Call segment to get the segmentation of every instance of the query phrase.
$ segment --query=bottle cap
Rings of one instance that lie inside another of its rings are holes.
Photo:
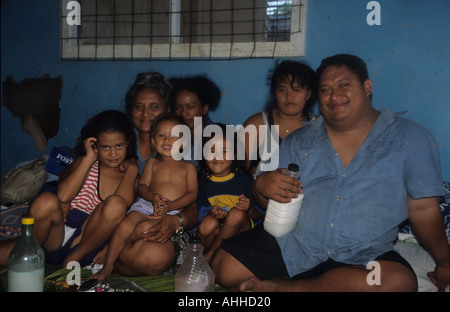
[[[193,236],[189,238],[189,243],[192,244],[200,244],[201,242],[201,238],[197,236]]]
[[[291,171],[299,171],[299,166],[297,164],[293,163],[292,163],[288,165],[288,170]]]
[[[22,224],[27,225],[35,224],[34,223],[34,218],[32,217],[24,217],[26,218],[22,218]]]

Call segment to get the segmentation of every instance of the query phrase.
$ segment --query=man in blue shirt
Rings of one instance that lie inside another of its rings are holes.
[[[393,248],[399,224],[408,217],[418,237],[436,262],[436,270],[429,275],[441,291],[449,284],[449,249],[437,198],[443,191],[439,154],[433,137],[426,129],[389,111],[373,109],[371,102],[372,86],[365,63],[357,57],[349,55],[337,55],[324,60],[318,69],[320,107],[322,116],[287,137],[280,147],[280,168],[286,168],[289,163],[296,163],[300,166],[301,182],[282,174],[283,169],[261,174],[254,183],[254,195],[261,207],[266,207],[269,199],[286,203],[303,190],[304,198],[296,228],[285,236],[274,238],[260,227],[223,242],[212,263],[218,282],[227,287],[248,291],[417,291],[417,280],[411,267]],[[382,279],[374,284],[368,280],[372,261],[376,261]]]

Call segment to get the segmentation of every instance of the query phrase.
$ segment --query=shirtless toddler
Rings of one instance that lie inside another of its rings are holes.
[[[171,134],[173,127],[183,122],[180,117],[167,114],[158,117],[152,125],[151,140],[157,154],[154,158],[149,159],[145,166],[139,182],[138,192],[141,197],[131,208],[127,216],[118,226],[109,244],[103,269],[92,277],[101,280],[108,278],[113,270],[114,265],[125,245],[140,239],[145,239],[146,233],[160,218],[164,214],[176,214],[195,201],[197,196],[197,173],[194,163],[173,159],[171,151],[173,143],[179,139]],[[171,244],[170,240],[165,244]]]

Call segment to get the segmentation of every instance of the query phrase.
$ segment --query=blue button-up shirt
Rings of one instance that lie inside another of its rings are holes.
[[[280,148],[280,168],[286,168],[288,164],[293,162],[299,164],[304,196],[297,226],[291,233],[277,239],[287,268],[291,277],[314,267],[330,258],[343,263],[366,265],[383,253],[393,249],[393,245],[398,231],[398,225],[408,217],[407,196],[415,199],[443,194],[442,176],[437,145],[431,133],[416,123],[400,117],[390,111],[382,110],[376,122],[367,136],[363,144],[354,156],[350,164],[344,166],[327,135],[323,118],[319,118],[285,138]]]

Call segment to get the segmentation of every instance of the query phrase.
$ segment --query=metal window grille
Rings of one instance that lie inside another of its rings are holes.
[[[87,0],[77,1],[61,0],[61,59],[67,60],[197,60],[288,57],[288,56],[304,56],[306,9],[306,0],[288,0],[278,1],[256,0]],[[79,4],[79,11],[70,5],[75,2]],[[78,24],[69,21],[79,17]]]

